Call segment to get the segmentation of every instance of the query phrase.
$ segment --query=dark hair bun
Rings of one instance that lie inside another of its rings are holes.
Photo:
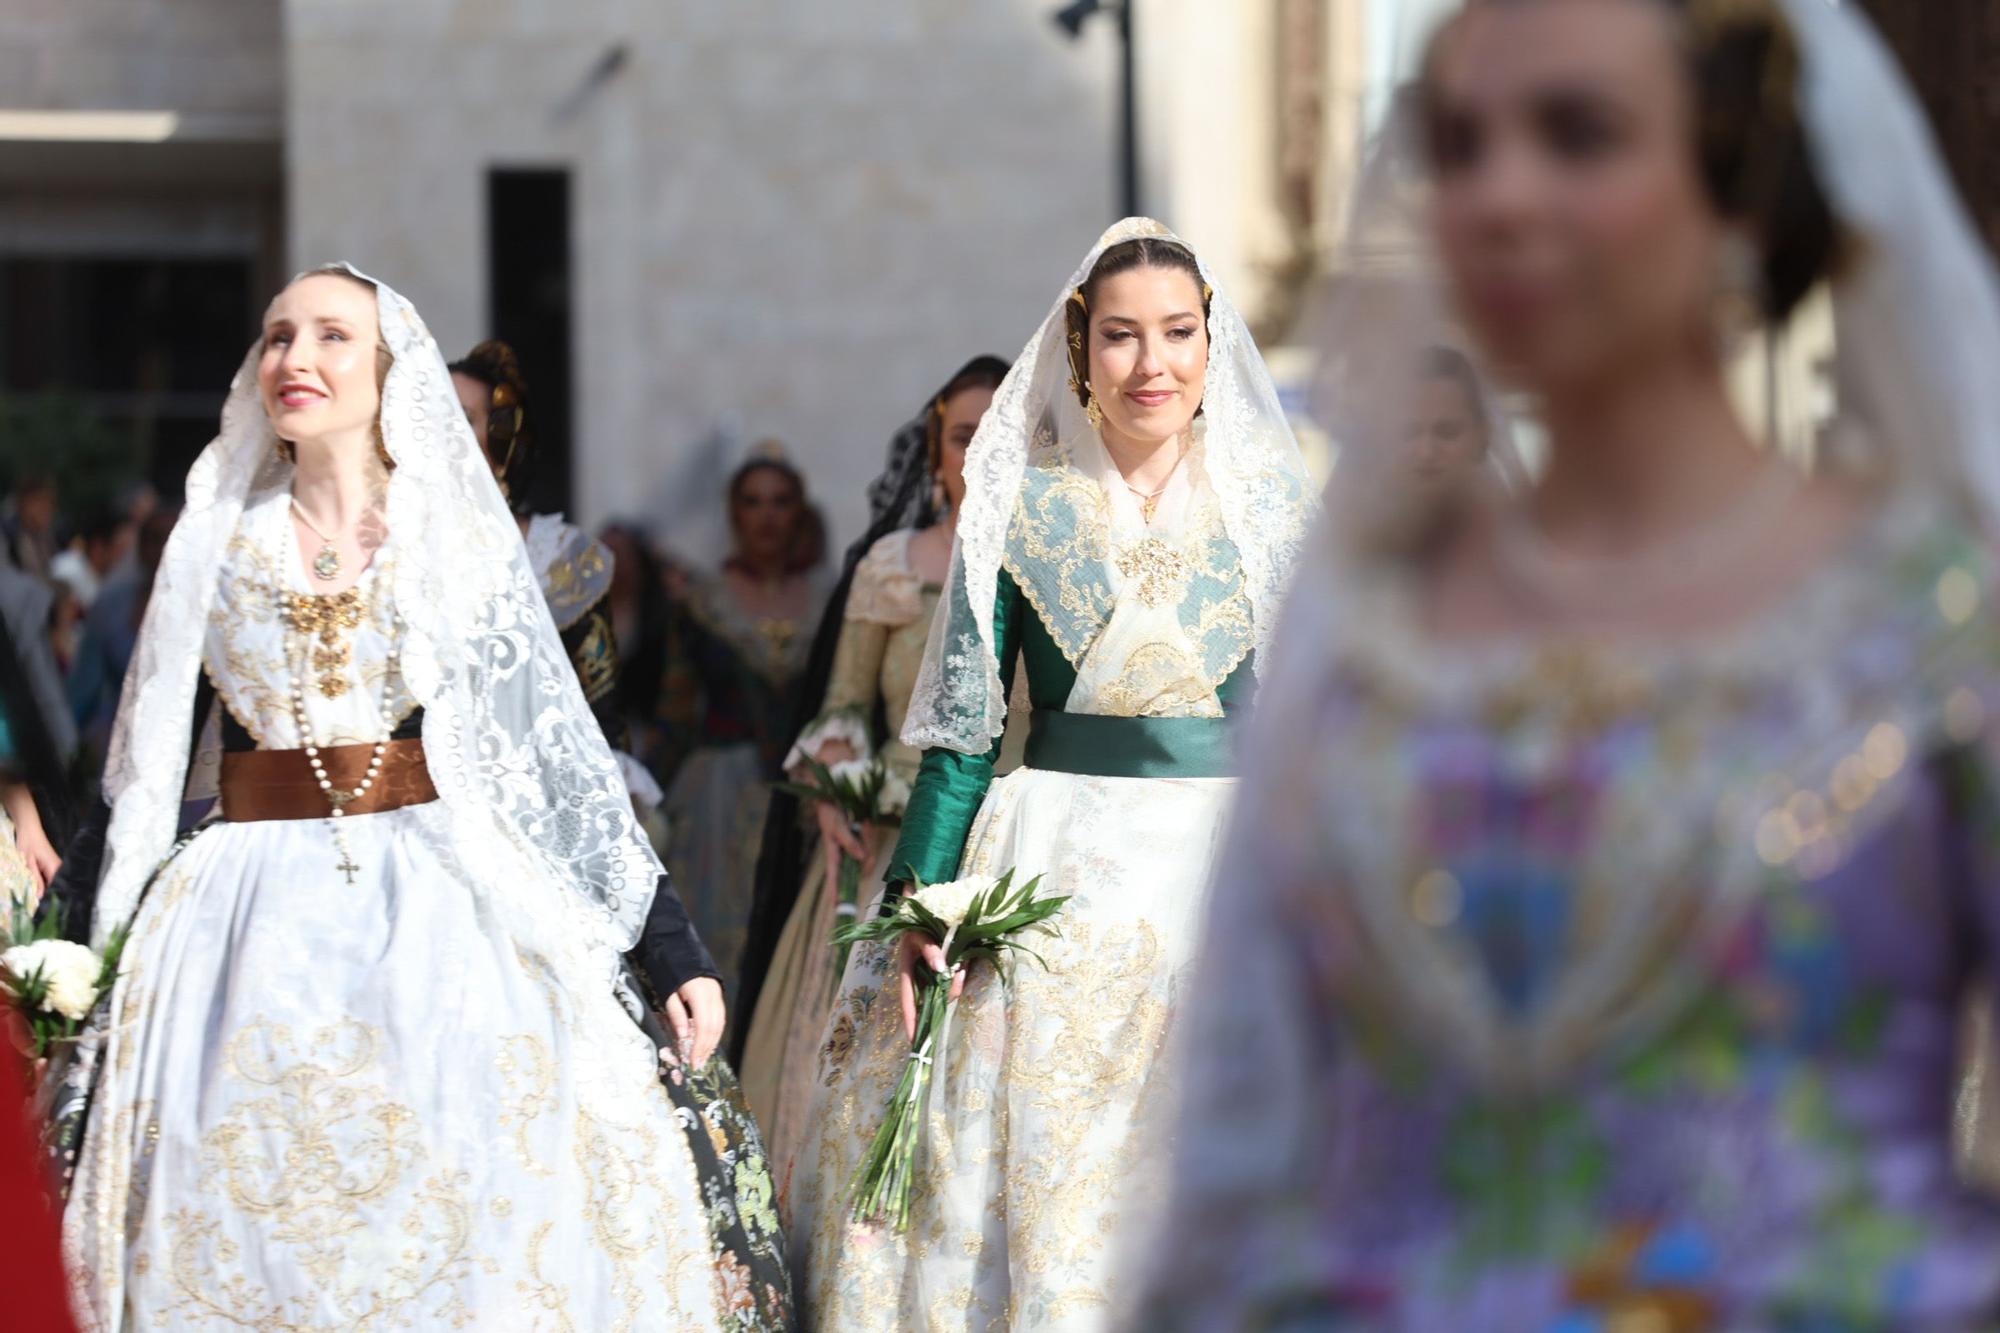
[[[1795,37],[1776,5],[1729,6],[1724,14],[1704,16],[1702,0],[1670,0],[1688,16],[1691,73],[1698,118],[1696,149],[1707,190],[1720,213],[1751,226],[1764,254],[1761,305],[1773,323],[1787,319],[1816,285],[1837,274],[1847,253],[1847,238],[1819,181],[1809,139],[1798,108],[1800,59]]]

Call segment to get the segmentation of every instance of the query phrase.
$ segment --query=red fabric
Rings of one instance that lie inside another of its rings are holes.
[[[74,1333],[75,1325],[70,1314],[61,1259],[58,1223],[37,1145],[10,1013],[0,1017],[0,1084],[0,1236],[0,1307],[5,1309],[4,1326],[19,1333]]]

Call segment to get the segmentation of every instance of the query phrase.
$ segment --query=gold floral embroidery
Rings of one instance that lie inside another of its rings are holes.
[[[1126,1110],[1161,1056],[1168,1025],[1168,1008],[1152,989],[1165,969],[1165,951],[1156,930],[1144,921],[1127,930],[1101,932],[1080,921],[1066,924],[1061,957],[1051,957],[1051,972],[1036,975],[1018,1002],[1033,1006],[1035,1040],[1009,1042],[1005,1078],[1009,1089],[1029,1094],[1045,1136],[1033,1153],[1008,1153],[1006,1187],[1010,1263],[1035,1276],[1050,1320],[1108,1305],[1106,1292],[1087,1282],[1066,1280],[1063,1274],[1092,1272],[1110,1236],[1119,1182],[1133,1177],[1141,1135],[1128,1132],[1108,1151],[1093,1144],[1093,1135],[1107,1116]],[[1123,1016],[1107,1031],[1105,1015]]]
[[[498,1121],[501,1129],[509,1133],[523,1167],[533,1175],[548,1178],[554,1170],[537,1157],[529,1135],[532,1122],[557,1110],[556,1069],[545,1042],[533,1034],[520,1034],[501,1040],[497,1068],[510,1093]]]
[[[1192,562],[1183,554],[1157,537],[1149,536],[1142,541],[1121,551],[1116,558],[1117,568],[1123,577],[1134,582],[1136,595],[1145,606],[1156,607],[1175,604],[1185,595],[1192,576]]]
[[[223,1186],[235,1207],[274,1221],[273,1240],[300,1248],[304,1265],[324,1278],[338,1264],[344,1240],[368,1224],[364,1206],[389,1196],[422,1151],[411,1136],[412,1113],[377,1086],[362,1085],[358,1079],[374,1065],[381,1034],[358,1022],[346,1021],[318,1030],[302,1047],[286,1025],[255,1023],[236,1034],[225,1050],[227,1077],[271,1092],[241,1103],[206,1137],[204,1187]],[[272,1134],[286,1145],[282,1159],[272,1160],[256,1146]]]
[[[704,578],[690,580],[686,607],[696,623],[735,649],[758,676],[773,684],[783,684],[801,667],[803,650],[810,640],[801,621],[779,617],[755,618],[744,612],[719,578]]]
[[[572,657],[586,700],[594,705],[604,699],[616,685],[619,664],[609,621],[600,611],[589,616],[589,626]]]
[[[609,589],[613,571],[613,562],[606,547],[578,531],[571,537],[571,545],[550,564],[541,581],[544,594],[559,629],[567,630],[601,601]]]
[[[545,1249],[554,1225],[545,1221],[536,1229],[528,1248],[529,1278],[518,1283],[518,1288],[535,1312],[534,1322],[529,1326],[533,1333],[579,1333],[568,1313],[570,1296],[568,1288],[549,1279],[543,1272]]]
[[[650,1211],[639,1206],[639,1197],[645,1178],[628,1146],[632,1145],[634,1136],[614,1134],[602,1120],[579,1110],[574,1139],[574,1156],[586,1187],[585,1218],[594,1239],[612,1262],[614,1273],[610,1289],[621,1310],[620,1330],[632,1330],[647,1297],[638,1280],[638,1263],[658,1242]],[[643,1154],[650,1157],[654,1144],[651,1134],[640,1134]]]
[[[1003,563],[1071,665],[1079,664],[1114,607],[1102,570],[1108,550],[1108,506],[1101,486],[1071,466],[1066,452],[1046,432],[1037,440],[1003,555]]]
[[[1210,691],[1220,686],[1247,656],[1254,644],[1254,627],[1243,567],[1212,491],[1200,492],[1179,534],[1172,539],[1153,535],[1114,551],[1108,505],[1101,484],[1072,466],[1067,451],[1045,433],[1035,444],[1001,561],[1069,664],[1080,669],[1117,608],[1105,564],[1112,561],[1123,577],[1136,582],[1135,595],[1149,607],[1173,606],[1200,659],[1202,675]]]
[[[991,972],[976,971],[956,1012],[935,1114],[928,1119],[927,1174],[909,1232],[856,1225],[847,1214],[845,1189],[908,1055],[897,1004],[872,981],[848,989],[841,1008],[857,1030],[794,1182],[807,1258],[808,1312],[816,1327],[846,1331],[887,1327],[940,1330],[1102,1321],[1108,1315],[1114,1240],[1127,1220],[1144,1214],[1150,1124],[1171,1102],[1164,1059],[1176,966],[1190,940],[1178,912],[1164,903],[1195,891],[1196,870],[1180,885],[1147,885],[1168,895],[1158,913],[1134,907],[1129,887],[1158,867],[1124,856],[1118,840],[1098,837],[1132,815],[1106,784],[1080,779],[1061,783],[1072,804],[1060,843],[1021,837],[1024,801],[1058,798],[1049,778],[1017,775],[994,785],[971,834],[960,873],[985,874],[1029,856],[1049,874],[1048,892],[1080,895],[1046,954],[1050,969],[1020,968],[1009,995]],[[1221,796],[1183,806],[1219,818]]]
[[[176,1300],[168,1312],[241,1328],[281,1331],[368,1327],[427,1298],[426,1318],[453,1327],[468,1327],[474,1316],[452,1290],[471,1270],[467,1248],[472,1230],[469,1178],[465,1172],[435,1173],[397,1204],[424,1151],[415,1138],[412,1113],[368,1076],[374,1069],[383,1034],[352,1020],[327,1025],[302,1040],[285,1025],[257,1021],[238,1032],[225,1048],[226,1079],[262,1092],[236,1104],[203,1142],[204,1189],[221,1187],[235,1211],[264,1223],[263,1241],[287,1248],[321,1294],[351,1316],[334,1325],[299,1321],[289,1303],[277,1302],[230,1269],[242,1258],[237,1242],[223,1235],[220,1222],[205,1212],[183,1207],[169,1219],[164,1238]],[[380,1274],[352,1264],[348,1244],[354,1237],[387,1221],[385,1209],[408,1239],[399,1261]],[[274,1141],[283,1147],[272,1153],[261,1145]]]
[[[1175,645],[1155,641],[1142,644],[1125,662],[1119,675],[1101,689],[1094,711],[1120,717],[1221,717],[1224,712],[1212,686],[1204,679],[1199,661]]]

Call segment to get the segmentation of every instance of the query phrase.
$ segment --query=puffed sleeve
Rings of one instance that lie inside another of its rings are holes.
[[[974,756],[939,747],[926,751],[908,805],[900,836],[885,877],[892,885],[944,882],[954,878],[975,817],[992,781],[1002,745],[998,738],[986,752]],[[1022,619],[1030,611],[1012,575],[1001,572],[994,611],[995,648],[1004,692],[1011,694]]]

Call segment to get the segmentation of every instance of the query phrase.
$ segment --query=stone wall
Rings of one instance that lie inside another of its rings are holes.
[[[282,104],[281,7],[277,0],[12,0],[0,9],[0,101],[8,109],[83,110],[173,110],[204,133],[224,129],[275,137]]]
[[[621,513],[665,522],[680,504],[708,516],[717,477],[675,478],[695,442],[723,427],[745,441],[775,434],[807,465],[840,534],[853,534],[888,435],[961,360],[981,350],[1014,355],[1114,209],[1110,25],[1071,48],[1049,22],[1043,0],[286,0],[288,205],[294,263],[348,257],[407,291],[450,352],[482,336],[487,318],[483,182],[491,166],[567,166],[573,173],[578,518],[593,522]]]

